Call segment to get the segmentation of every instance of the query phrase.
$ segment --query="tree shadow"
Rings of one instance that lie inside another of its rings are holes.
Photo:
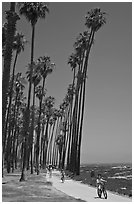
[[[101,198],[97,196],[93,198],[98,199],[106,199],[102,197]]]
[[[52,182],[48,181],[45,183],[50,186],[52,186]]]

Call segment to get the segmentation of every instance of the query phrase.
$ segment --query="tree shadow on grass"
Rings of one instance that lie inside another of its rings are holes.
[[[46,181],[45,184],[51,186],[52,186],[52,182],[48,181]]]
[[[98,199],[106,199],[102,197],[101,198],[97,196],[93,198]]]

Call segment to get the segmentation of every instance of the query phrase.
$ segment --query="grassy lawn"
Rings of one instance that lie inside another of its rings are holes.
[[[16,173],[5,174],[2,183],[3,181],[2,188],[2,201],[5,202],[81,202],[81,200],[78,200],[71,197],[55,189],[52,185],[52,183],[46,181],[45,174],[46,173],[41,173],[40,175],[36,175],[35,172],[32,176],[29,172],[27,176],[27,181],[23,182],[19,182],[20,177],[20,173],[18,172],[14,172]]]

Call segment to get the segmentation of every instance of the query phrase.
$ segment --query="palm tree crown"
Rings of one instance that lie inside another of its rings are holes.
[[[46,78],[48,74],[51,74],[55,66],[55,64],[51,62],[50,57],[46,56],[42,56],[44,57],[40,57],[37,61],[37,71],[39,69],[41,74],[44,79]]]
[[[91,11],[89,11],[85,17],[86,17],[86,21],[85,25],[90,29],[91,27],[95,32],[99,30],[101,26],[105,24],[106,22],[106,20],[104,16],[106,13],[101,11],[101,9],[99,8],[94,8],[96,9],[91,9]]]
[[[19,3],[20,11],[19,9],[20,15],[24,15],[31,24],[33,27],[36,24],[39,18],[45,18],[46,16],[46,12],[49,12],[49,10],[45,2],[22,2],[24,3]]]
[[[19,33],[17,32],[14,38],[13,47],[14,50],[17,50],[18,55],[21,51],[24,51],[24,47],[27,42],[27,41],[22,33]]]

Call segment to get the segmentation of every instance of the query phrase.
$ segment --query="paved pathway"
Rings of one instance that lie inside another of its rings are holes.
[[[101,199],[97,197],[96,189],[95,187],[91,187],[87,185],[83,184],[78,181],[75,181],[71,179],[67,178],[63,184],[60,180],[60,173],[57,171],[53,171],[53,175],[52,178],[49,178],[49,176],[46,176],[48,181],[50,181],[52,182],[54,187],[59,190],[63,192],[68,195],[78,199],[81,199],[88,202],[132,202],[132,199],[125,196],[121,196],[113,193],[109,191],[107,191],[108,195],[108,198],[106,199],[101,198]]]

